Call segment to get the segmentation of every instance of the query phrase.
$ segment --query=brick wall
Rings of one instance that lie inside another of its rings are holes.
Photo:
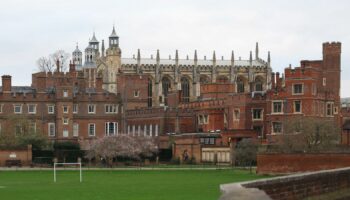
[[[342,153],[331,153],[309,154],[274,154],[257,154],[257,173],[262,174],[285,174],[289,173],[302,172],[322,170],[339,168],[346,167],[350,166],[350,154]]]
[[[5,166],[6,162],[6,160],[21,160],[22,167],[23,166],[27,166],[31,165],[32,161],[32,148],[30,144],[27,149],[19,150],[0,150],[0,167]]]
[[[239,200],[244,194],[245,200],[251,200],[256,199],[263,200],[272,199],[285,200],[304,199],[312,196],[315,199],[329,199],[324,197],[329,193],[335,194],[335,199],[349,199],[349,194],[342,191],[350,189],[350,168],[343,168],[341,169],[327,170],[310,173],[306,173],[281,177],[266,179],[255,181],[221,185],[220,187],[223,194],[220,200]]]

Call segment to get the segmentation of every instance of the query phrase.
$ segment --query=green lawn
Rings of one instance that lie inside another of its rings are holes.
[[[53,183],[53,171],[0,171],[0,199],[7,200],[82,200],[112,200],[116,199],[121,200],[215,200],[220,196],[219,185],[225,183],[236,182],[256,179],[263,177],[254,174],[250,174],[249,171],[235,170],[229,170],[134,170],[104,171],[83,171],[83,183],[79,183],[79,175],[78,171],[58,171],[57,183]]]

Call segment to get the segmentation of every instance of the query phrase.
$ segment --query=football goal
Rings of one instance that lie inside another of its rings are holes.
[[[78,166],[79,168],[79,179],[81,183],[82,181],[82,167],[81,163],[54,163],[54,182],[58,181],[57,180],[57,170],[61,169],[63,169],[57,166]],[[65,167],[64,169],[66,169]],[[71,169],[70,167],[69,169]]]

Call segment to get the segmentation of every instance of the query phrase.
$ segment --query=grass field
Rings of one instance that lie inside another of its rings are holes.
[[[219,185],[225,183],[244,181],[262,178],[262,176],[251,174],[247,171],[230,169],[232,170],[137,170],[95,171],[83,171],[83,183],[79,183],[79,171],[59,171],[57,175],[57,183],[53,183],[53,171],[0,171],[0,199],[9,200],[94,200],[112,200],[116,199],[121,200],[215,200],[220,196]]]

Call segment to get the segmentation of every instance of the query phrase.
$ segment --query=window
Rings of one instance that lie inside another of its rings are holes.
[[[30,122],[29,125],[29,129],[31,133],[36,133],[36,123],[34,122]]]
[[[272,133],[274,134],[278,134],[282,133],[282,123],[280,122],[272,122]]]
[[[88,107],[88,113],[91,114],[95,114],[96,110],[95,112],[95,105],[91,104],[89,104]]]
[[[164,96],[164,101],[162,101],[163,99],[159,99],[162,100],[159,102],[164,103],[164,105],[167,105],[168,94],[170,90],[171,86],[171,82],[169,78],[167,77],[163,77],[162,82],[162,90],[163,98]]]
[[[240,118],[240,110],[238,109],[234,109],[233,112],[233,120],[239,120]]]
[[[181,80],[181,102],[189,102],[190,96],[190,92],[189,81],[186,77],[182,77]]]
[[[272,110],[273,108],[272,112],[276,114],[280,113],[284,113],[282,111],[282,101],[276,101],[272,102]]]
[[[4,112],[2,111],[3,109],[3,104],[0,104],[0,113]]]
[[[303,84],[294,84],[293,87],[293,95],[298,95],[303,94]]]
[[[215,138],[210,138],[212,137],[208,138],[200,138],[200,142],[201,144],[210,145],[214,145],[215,143]]]
[[[209,116],[207,115],[199,115],[198,118],[198,122],[201,126],[203,124],[208,124],[209,120],[208,122],[209,119]]]
[[[244,93],[245,89],[244,81],[242,77],[239,77],[237,80],[237,92],[240,93]]]
[[[258,136],[258,138],[264,138],[263,131],[263,127],[261,126],[253,126],[253,130],[255,130],[257,132]]]
[[[32,104],[28,104],[28,113],[31,114],[35,114],[36,112],[36,105]]]
[[[64,125],[68,125],[69,123],[69,118],[63,118],[63,123]]]
[[[68,90],[63,90],[63,97],[66,98],[68,97]]]
[[[294,101],[294,113],[301,113],[302,111],[302,105],[300,100],[296,100],[298,101]]]
[[[333,109],[334,103],[332,102],[327,102],[326,105],[326,115],[329,116],[333,116],[334,114],[334,107]]]
[[[153,93],[152,88],[153,90],[152,86],[153,88],[152,84],[152,80],[150,79],[148,79],[148,107],[152,107],[152,97]]]
[[[48,114],[54,114],[54,105],[48,105]]]
[[[63,108],[63,113],[68,113],[68,106],[64,105]]]
[[[253,120],[262,120],[263,118],[263,109],[254,109],[252,110]]]
[[[48,123],[48,135],[51,137],[55,136],[55,123]]]
[[[315,83],[313,83],[312,86],[312,94],[315,95],[316,95],[317,91],[317,87]]]
[[[0,134],[1,136],[2,127],[0,122]]]
[[[15,127],[15,135],[18,136],[22,134],[23,132],[23,128],[21,124],[16,124]]]
[[[118,113],[118,105],[107,104],[106,106],[105,104],[105,113],[108,114]]]
[[[255,81],[255,91],[263,91],[263,83],[262,78],[258,77],[257,77]]]
[[[338,107],[336,106],[334,106],[334,113],[332,114],[338,114]]]
[[[14,113],[17,114],[21,114],[22,112],[22,105],[16,104],[18,105],[14,105]]]
[[[117,130],[117,123],[115,122],[106,122],[105,125],[105,135],[108,136],[112,136],[116,134]]]
[[[138,90],[134,90],[134,97],[139,97],[140,91]]]
[[[78,137],[79,135],[79,124],[78,123],[74,123],[73,126],[73,137]]]
[[[76,114],[78,113],[78,104],[73,104],[73,113]]]
[[[88,135],[91,136],[95,136],[95,124],[88,124]]]
[[[323,86],[326,86],[326,78],[323,78]]]
[[[69,135],[69,131],[66,129],[64,129],[63,132],[63,137],[68,137]]]

